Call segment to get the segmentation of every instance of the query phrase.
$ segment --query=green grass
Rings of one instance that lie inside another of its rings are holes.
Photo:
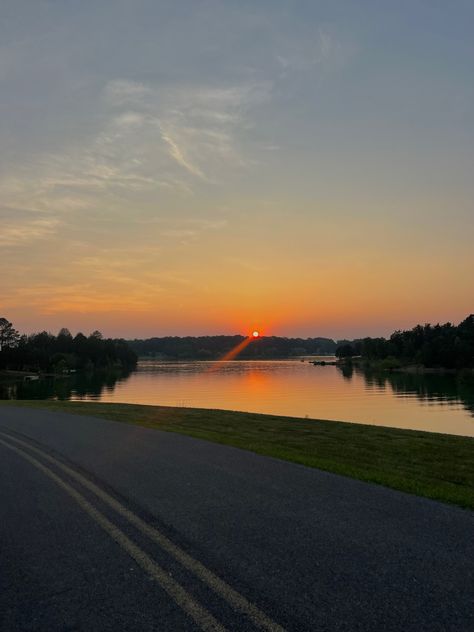
[[[257,453],[384,485],[392,488],[469,508],[474,510],[474,438],[341,422],[315,420],[218,410],[179,408],[125,404],[92,403],[57,401],[1,401],[2,405],[26,406],[93,416],[177,433],[245,449]]]

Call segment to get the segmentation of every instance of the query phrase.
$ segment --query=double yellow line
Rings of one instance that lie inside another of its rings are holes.
[[[177,582],[157,563],[112,522],[96,508],[78,491],[46,465],[30,454],[35,454],[76,481],[136,528],[198,578],[229,604],[234,610],[250,619],[256,627],[269,632],[285,632],[284,628],[270,619],[269,617],[200,562],[184,551],[158,530],[147,523],[83,475],[31,444],[0,430],[0,444],[19,455],[47,476],[76,501],[79,506],[146,572],[160,585],[182,610],[188,614],[203,631],[216,632],[226,632],[226,628],[215,619],[213,615]]]

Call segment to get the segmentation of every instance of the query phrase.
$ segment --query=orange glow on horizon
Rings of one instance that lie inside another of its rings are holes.
[[[254,340],[260,336],[259,331],[253,331],[252,335],[248,336],[241,342],[228,352],[221,358],[215,362],[214,362],[209,371],[214,371],[221,367],[223,363],[233,360]]]
[[[256,341],[265,336],[352,338],[383,335],[388,337],[395,329],[408,329],[421,322],[460,322],[472,310],[465,284],[466,257],[452,261],[452,271],[447,270],[444,260],[428,262],[417,277],[409,272],[417,266],[415,258],[407,256],[393,266],[368,266],[357,261],[351,264],[352,276],[347,273],[349,263],[335,259],[330,268],[292,277],[293,271],[282,269],[267,279],[261,287],[261,275],[233,279],[227,267],[216,271],[205,269],[205,277],[213,281],[207,291],[212,292],[213,310],[209,311],[210,294],[193,290],[185,291],[177,272],[178,281],[166,281],[155,291],[152,273],[143,280],[142,268],[132,260],[129,276],[113,277],[117,261],[99,262],[88,283],[84,282],[78,271],[58,260],[52,268],[57,276],[53,279],[34,279],[22,286],[13,283],[14,275],[2,275],[2,312],[21,332],[28,333],[44,330],[56,332],[62,327],[87,333],[99,329],[106,336],[130,339],[166,336],[232,335],[242,331]],[[430,281],[438,278],[445,288],[442,305],[437,285]],[[275,279],[281,280],[289,287],[288,294],[282,295]],[[190,272],[190,282],[199,287],[200,273],[194,278]],[[401,284],[400,278],[409,279]]]

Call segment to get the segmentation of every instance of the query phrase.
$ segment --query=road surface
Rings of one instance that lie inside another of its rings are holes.
[[[10,631],[102,630],[219,631],[230,630],[405,632],[465,632],[474,630],[474,513],[340,476],[171,433],[92,418],[25,408],[0,407],[0,630]]]

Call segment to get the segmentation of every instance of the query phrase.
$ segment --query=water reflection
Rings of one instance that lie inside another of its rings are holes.
[[[0,381],[0,399],[13,399],[32,400],[57,399],[61,400],[78,399],[86,399],[99,400],[108,393],[112,393],[119,382],[125,380],[130,376],[130,372],[108,370],[79,373],[70,376],[48,377],[33,380],[26,378]]]
[[[17,381],[0,384],[0,397],[12,399],[68,399],[237,410],[320,419],[338,420],[474,436],[474,375],[387,373],[365,371],[355,366],[317,366],[296,360],[274,361],[231,361],[210,372],[208,368],[216,363],[209,362],[162,362],[149,360],[139,363],[138,369],[130,374],[111,372],[99,372],[80,374],[65,378],[50,378],[31,382]]]
[[[443,403],[460,403],[474,417],[474,375],[470,373],[460,373],[456,374],[440,373],[378,372],[351,367],[342,367],[338,369],[344,377],[352,377],[354,370],[363,377],[368,388],[391,389],[395,396],[403,398],[415,397],[421,402],[428,403],[432,402]]]
[[[353,376],[354,372],[354,368],[352,363],[348,363],[337,368],[340,370],[342,376],[347,380],[351,380]]]

